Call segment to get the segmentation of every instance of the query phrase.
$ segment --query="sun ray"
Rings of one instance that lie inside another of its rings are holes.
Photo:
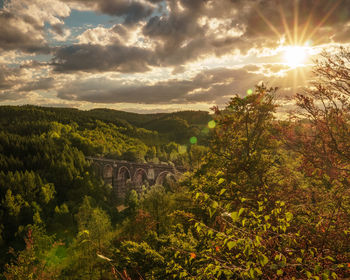
[[[292,44],[292,40],[293,41],[291,33],[286,19],[285,14],[283,10],[282,6],[280,2],[278,2],[278,6],[280,14],[282,21],[287,37],[289,44]]]
[[[298,39],[298,28],[299,12],[299,2],[298,0],[294,0],[294,26],[293,30],[294,34],[294,40],[293,45],[295,45],[299,44]]]
[[[278,37],[278,38],[282,38],[282,36],[269,20],[266,18],[256,6],[254,6],[255,11],[256,11],[261,18],[268,26]]]
[[[319,4],[319,0],[315,0],[305,19],[300,17],[300,11],[304,8],[302,0],[289,0],[292,2],[293,6],[290,11],[285,10],[282,1],[277,1],[277,8],[280,15],[280,20],[281,26],[272,23],[269,18],[263,14],[263,10],[259,10],[257,5],[254,7],[255,11],[273,33],[280,38],[280,42],[282,42],[281,48],[284,53],[284,60],[282,63],[289,66],[292,72],[289,81],[294,91],[297,90],[299,82],[307,79],[306,69],[308,57],[313,54],[309,45],[309,40],[313,39],[313,44],[317,44],[317,38],[313,38],[313,37],[329,18],[343,0],[335,0],[330,6],[326,14],[325,13],[313,27],[313,23],[316,18],[315,13]]]
[[[311,39],[316,32],[321,28],[324,23],[334,11],[342,1],[343,0],[338,0],[333,6],[327,13],[320,21],[311,33],[309,34],[308,39]]]
[[[315,8],[316,8],[318,3],[319,3],[319,1],[315,1],[313,6],[304,25],[304,27],[300,36],[300,42],[304,42],[304,38],[311,22]]]

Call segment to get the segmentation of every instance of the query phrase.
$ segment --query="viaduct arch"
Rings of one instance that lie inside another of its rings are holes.
[[[93,162],[93,166],[102,177],[106,183],[111,184],[115,193],[118,198],[124,198],[128,190],[132,186],[135,190],[140,191],[142,185],[146,184],[150,186],[157,184],[162,184],[167,177],[171,177],[176,181],[187,170],[182,167],[177,167],[165,164],[141,163],[130,162],[121,160],[114,160],[97,157],[87,157],[87,159]]]

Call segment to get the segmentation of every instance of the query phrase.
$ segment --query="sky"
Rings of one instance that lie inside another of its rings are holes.
[[[301,91],[312,78],[311,70],[314,59],[324,50],[334,52],[341,46],[350,47],[350,0],[0,0],[0,105],[14,105],[31,104],[43,106],[72,107],[85,110],[95,108],[107,108],[142,113],[167,112],[185,110],[207,110],[214,105],[224,106],[234,94],[244,96],[260,83],[279,88],[278,99],[284,111],[293,107],[293,94]]]

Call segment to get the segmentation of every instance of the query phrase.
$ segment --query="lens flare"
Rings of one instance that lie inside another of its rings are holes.
[[[216,124],[217,123],[213,120],[212,120],[208,122],[208,127],[211,129],[215,128]]]
[[[190,138],[190,143],[192,144],[196,144],[197,142],[197,137],[194,136]]]

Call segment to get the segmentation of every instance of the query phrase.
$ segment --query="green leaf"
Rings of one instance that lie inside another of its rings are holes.
[[[237,243],[233,241],[229,241],[227,244],[228,249],[231,250],[236,244]]]
[[[255,268],[253,269],[257,272],[258,276],[262,275],[263,274],[261,270],[259,268]]]
[[[288,212],[284,215],[286,215],[286,218],[288,222],[292,220],[293,218],[293,214],[289,212]]]
[[[277,275],[279,276],[283,275],[283,270],[279,269],[278,271],[277,269]]]
[[[199,197],[200,195],[200,194],[198,191],[195,196],[196,201]]]
[[[259,260],[261,265],[264,266],[268,263],[269,260],[268,257],[267,257],[263,254],[259,256]]]
[[[215,212],[215,210],[211,211],[213,210],[209,208],[209,215],[211,219],[214,214]]]
[[[219,185],[223,183],[224,181],[225,183],[225,179],[224,178],[220,178],[218,181],[218,183]]]
[[[232,217],[233,222],[237,221],[238,219],[238,214],[235,210],[235,212],[231,212],[230,215],[231,219]]]
[[[217,201],[213,201],[212,203],[212,207],[216,209],[218,206],[218,202]]]
[[[241,216],[241,215],[244,211],[246,209],[242,208],[241,208],[238,213],[238,217]]]
[[[261,245],[261,243],[260,238],[257,234],[256,236],[255,240],[256,238],[256,244],[255,242],[256,246],[257,246]]]
[[[254,269],[252,267],[249,271],[250,277],[253,279],[255,279],[254,273]]]
[[[219,196],[220,194],[220,196],[226,192],[227,190],[228,189],[223,189],[225,188],[221,189]]]
[[[87,230],[82,230],[84,231],[80,231],[78,234],[78,237],[80,237],[85,234],[88,235],[91,233]]]

